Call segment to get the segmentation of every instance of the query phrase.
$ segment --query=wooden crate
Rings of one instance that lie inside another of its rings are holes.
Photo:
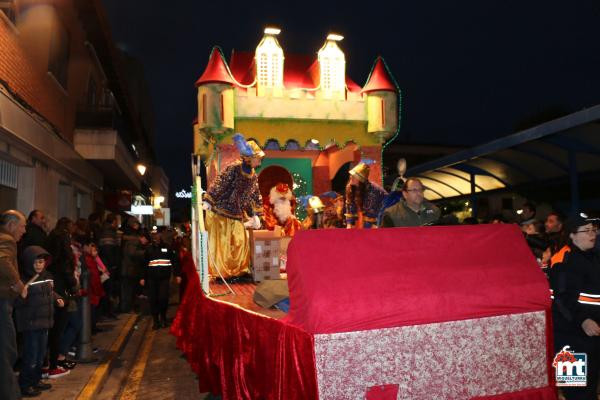
[[[280,279],[281,234],[280,230],[271,231],[267,230],[253,230],[250,232],[251,242],[251,248],[253,277],[256,282],[272,279]]]

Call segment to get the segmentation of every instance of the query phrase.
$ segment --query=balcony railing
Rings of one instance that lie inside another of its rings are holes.
[[[118,129],[119,124],[118,115],[115,109],[111,107],[102,108],[98,107],[97,108],[81,107],[77,109],[76,118],[76,127],[78,128],[109,129]]]

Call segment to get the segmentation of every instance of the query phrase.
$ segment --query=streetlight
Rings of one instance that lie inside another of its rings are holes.
[[[138,164],[136,168],[140,174],[140,175],[144,176],[145,173],[147,168],[146,167],[146,166],[142,164]]]
[[[165,200],[164,196],[158,196],[154,198],[154,208],[160,208],[161,205]]]

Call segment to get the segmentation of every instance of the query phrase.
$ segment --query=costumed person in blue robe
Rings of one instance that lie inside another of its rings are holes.
[[[260,229],[263,212],[263,204],[258,184],[258,179],[254,169],[259,166],[265,154],[253,140],[246,141],[240,133],[233,136],[234,143],[240,152],[241,159],[226,167],[217,177],[204,196],[203,207],[206,211],[206,217],[205,221],[208,234],[209,260],[209,274],[214,277],[220,276],[224,279],[246,275],[249,271],[250,261],[250,241],[247,229]]]
[[[382,207],[378,215],[377,220],[377,225],[381,226],[382,219],[385,209],[391,207],[397,203],[403,198],[402,193],[402,188],[406,179],[404,175],[405,175],[407,167],[406,159],[402,158],[398,160],[397,165],[398,177],[394,181],[392,185],[390,193],[384,199]]]
[[[377,217],[382,207],[384,198],[388,195],[384,189],[368,180],[370,167],[374,162],[373,160],[364,160],[349,171],[350,176],[346,187],[345,196],[344,213],[347,229],[358,228],[377,228]]]

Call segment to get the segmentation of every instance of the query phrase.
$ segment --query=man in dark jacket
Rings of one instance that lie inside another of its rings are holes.
[[[71,298],[77,292],[78,282],[75,276],[75,260],[71,244],[71,236],[74,231],[74,224],[69,218],[63,217],[57,221],[56,226],[49,235],[45,247],[51,255],[51,262],[47,270],[52,273],[54,282],[54,291],[65,299],[65,303],[68,305]],[[50,377],[55,378],[64,375],[65,370],[58,365],[58,361],[60,341],[67,325],[69,316],[67,308],[56,308],[54,315],[54,325],[49,333],[49,359]]]
[[[167,320],[166,315],[168,306],[170,277],[172,273],[176,276],[177,283],[181,284],[181,277],[180,266],[177,254],[162,241],[159,233],[153,232],[151,238],[151,243],[145,253],[145,265],[144,278],[139,281],[141,285],[147,287],[151,311],[154,321],[153,329],[157,329],[167,327]]]
[[[563,228],[565,220],[565,216],[558,212],[553,211],[547,215],[544,225],[545,229],[545,233],[547,234],[548,238],[549,245],[551,249],[551,253],[554,254],[559,250],[566,244],[566,240],[564,236]]]
[[[14,210],[9,210],[0,214],[0,399],[11,400],[20,398],[20,391],[13,371],[13,367],[17,359],[17,352],[16,335],[12,315],[14,298],[26,290],[19,277],[17,259],[17,243],[25,232],[26,221],[24,215]]]
[[[139,280],[143,278],[145,248],[148,243],[147,238],[141,234],[140,225],[139,221],[133,217],[127,222],[128,228],[124,232],[122,240],[121,281],[121,286],[120,307],[122,312],[126,313],[131,312],[135,297],[139,292]]]
[[[588,220],[577,216],[567,220],[566,229],[569,235],[569,244],[553,257],[554,264],[551,269],[550,278],[550,284],[554,297],[552,308],[555,352],[568,351],[587,354],[587,364],[586,369],[587,381],[585,386],[579,387],[562,387],[563,394],[566,399],[596,399],[596,391],[600,367],[600,255],[594,248],[598,229]]]
[[[26,232],[23,236],[20,242],[20,245],[23,250],[30,246],[37,246],[44,247],[48,235],[46,234],[47,227],[46,222],[46,218],[43,212],[39,210],[33,210],[29,215],[27,221]]]
[[[440,214],[439,208],[425,199],[424,194],[425,187],[419,179],[413,178],[408,178],[404,183],[402,190],[403,199],[383,212],[382,223],[383,227],[423,226],[434,224],[439,220]]]
[[[38,246],[28,246],[24,251],[22,258],[23,265],[22,272],[22,282],[27,288],[26,293],[18,298],[15,303],[17,330],[23,333],[23,348],[22,365],[19,377],[19,384],[23,397],[33,397],[39,395],[41,390],[47,390],[51,388],[50,384],[41,382],[42,369],[47,347],[48,331],[54,324],[54,303],[59,307],[64,307],[64,300],[54,292],[52,275],[45,270],[47,260],[50,255],[46,250]]]
[[[117,214],[112,213],[107,216],[102,228],[98,241],[98,249],[99,255],[104,264],[109,269],[110,278],[104,282],[104,288],[107,295],[103,300],[102,310],[105,316],[111,318],[116,318],[113,312],[113,306],[112,299],[118,300],[120,292],[119,279],[120,281],[120,248],[119,237],[117,229],[119,225],[119,219]]]

